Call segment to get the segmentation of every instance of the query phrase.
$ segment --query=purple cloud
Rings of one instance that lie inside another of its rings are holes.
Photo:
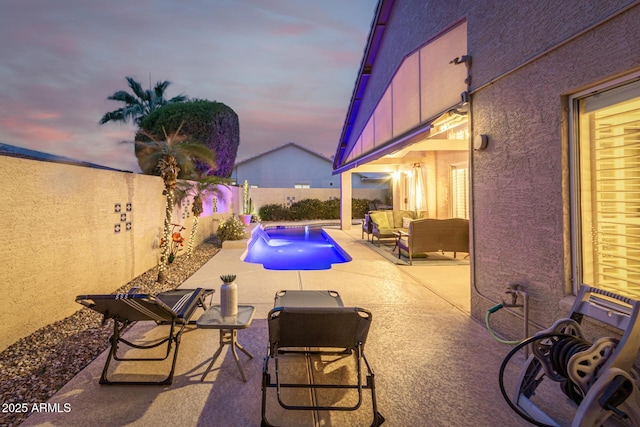
[[[160,80],[170,80],[169,97],[180,94],[223,102],[238,112],[241,129],[240,159],[292,141],[318,152],[332,154],[341,129],[377,0],[307,2],[303,0],[262,0],[201,2],[161,0],[93,2],[81,0],[10,0],[4,2],[0,23],[0,77],[4,84],[0,96],[0,142],[36,149],[129,170],[138,170],[132,147],[119,141],[133,139],[135,128],[131,125],[96,125],[103,114],[121,106],[105,97],[126,87],[125,76],[131,76],[146,86]]]

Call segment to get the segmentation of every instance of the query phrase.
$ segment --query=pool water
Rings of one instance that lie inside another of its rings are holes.
[[[349,262],[352,258],[321,228],[305,226],[290,228],[279,227],[267,228],[257,227],[253,232],[243,259],[246,262],[262,264],[265,269],[278,270],[319,270],[330,269],[332,264]]]

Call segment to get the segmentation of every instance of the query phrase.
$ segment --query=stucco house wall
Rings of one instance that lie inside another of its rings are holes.
[[[160,177],[119,172],[55,163],[0,156],[0,178],[4,199],[0,206],[0,227],[3,231],[3,242],[0,251],[0,352],[20,338],[28,335],[40,328],[70,315],[82,307],[74,302],[77,294],[110,293],[157,264],[164,217],[165,198],[162,194],[164,186]],[[204,201],[204,210],[198,226],[196,245],[211,236],[217,228],[219,215],[212,212],[212,203],[209,195]],[[182,235],[187,239],[191,231],[193,215],[190,211],[192,197],[175,206],[173,223],[185,225]]]
[[[471,310],[474,317],[483,320],[488,308],[503,300],[509,283],[520,283],[528,290],[532,332],[550,326],[556,319],[567,316],[574,292],[571,273],[571,241],[568,96],[584,89],[640,69],[640,57],[637,53],[637,42],[640,38],[640,4],[631,0],[570,0],[559,2],[514,2],[507,0],[472,1],[468,0],[381,0],[392,8],[366,84],[350,139],[361,132],[404,58],[421,46],[462,21],[467,24],[467,52],[472,58],[468,104],[471,141],[481,134],[490,136],[486,150],[473,151],[469,154],[471,218]],[[494,328],[508,337],[521,337],[522,324],[521,315],[513,315],[505,310],[496,318]],[[446,191],[446,182],[438,177],[438,191]],[[438,215],[447,208],[443,198],[438,205]]]
[[[436,152],[435,157],[435,183],[436,181],[435,189],[437,193],[436,201],[437,205],[436,218],[448,218],[452,217],[451,206],[451,193],[450,170],[450,165],[454,164],[465,163],[468,159],[468,153],[464,152]]]
[[[638,50],[635,41],[640,35],[640,7],[635,7],[624,14],[571,40],[567,38],[598,22],[631,1],[570,1],[543,8],[524,3],[519,8],[508,8],[506,2],[494,2],[486,16],[476,11],[469,20],[469,53],[474,57],[472,95],[473,134],[489,134],[490,144],[486,150],[473,152],[473,180],[475,276],[472,310],[474,316],[481,318],[492,304],[485,297],[495,300],[502,297],[508,283],[521,283],[528,289],[532,320],[535,325],[549,326],[552,321],[567,315],[571,298],[562,299],[573,292],[571,277],[571,239],[569,169],[569,129],[567,96],[584,88],[640,67],[640,57],[630,53]],[[528,59],[559,43],[565,43],[527,64]],[[504,328],[520,328],[505,318]],[[489,25],[488,17],[502,23],[499,27]],[[500,75],[521,64],[525,65],[505,76]],[[504,49],[508,40],[510,48]]]
[[[340,188],[340,177],[332,175],[332,164],[331,160],[294,143],[289,143],[251,158],[238,162],[234,168],[232,176],[238,185],[242,185],[246,179],[250,185],[267,188],[293,188],[297,184],[305,184],[313,188]],[[385,188],[389,186],[384,182],[367,182],[362,180],[362,175],[354,174],[352,181],[353,188]]]

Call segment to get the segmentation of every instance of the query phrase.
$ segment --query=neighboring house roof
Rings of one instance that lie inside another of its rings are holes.
[[[240,161],[235,163],[235,167],[255,160],[261,157],[264,157],[270,154],[288,147],[293,147],[317,157],[330,163],[332,162],[332,160],[320,154],[292,142],[290,142],[267,151]]]
[[[339,143],[333,161],[333,166],[334,170],[338,168],[346,150],[356,117],[357,117],[361,101],[368,83],[386,27],[387,22],[395,0],[379,0],[377,5],[358,74],[347,113]]]
[[[71,158],[47,153],[7,144],[0,143],[0,155],[26,159],[43,161],[73,165],[113,171],[126,172],[131,172],[92,163]]]
[[[329,158],[292,142],[290,142],[267,151],[240,161],[235,163],[234,169],[241,165],[249,163],[255,160],[286,148],[289,147],[293,147],[308,153],[325,161],[331,166],[333,160]],[[388,179],[388,174],[384,173],[370,173],[372,174],[355,173],[364,181],[372,181]]]

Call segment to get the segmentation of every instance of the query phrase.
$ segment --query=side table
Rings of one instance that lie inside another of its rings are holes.
[[[212,368],[220,354],[224,345],[230,345],[234,357],[239,371],[244,382],[247,381],[236,351],[236,347],[252,359],[253,355],[237,342],[237,330],[248,328],[252,321],[255,310],[255,306],[245,305],[238,305],[238,311],[236,316],[222,316],[220,305],[213,305],[206,310],[196,322],[197,328],[214,329],[218,329],[220,332],[219,346],[217,350],[214,354],[211,362],[202,376],[201,381],[203,381]]]

